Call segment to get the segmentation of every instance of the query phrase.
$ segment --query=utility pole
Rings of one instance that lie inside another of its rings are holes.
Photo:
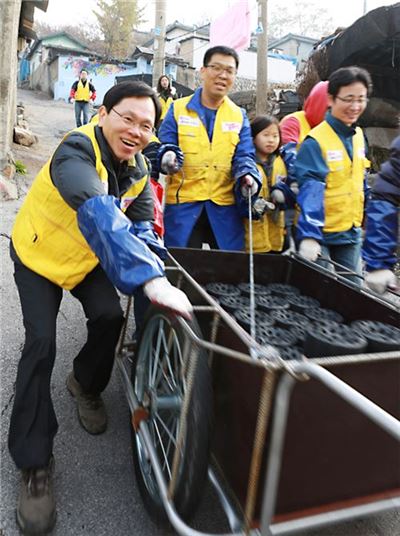
[[[363,5],[363,14],[364,16],[367,12],[367,0],[364,0]]]
[[[257,42],[257,75],[256,98],[256,114],[258,115],[267,113],[268,106],[267,103],[268,83],[267,68],[268,43],[267,30],[267,0],[258,0],[258,11]]]
[[[155,7],[155,17],[154,42],[153,71],[152,86],[156,87],[159,77],[164,74],[164,68],[165,64],[164,60],[165,54],[165,37],[166,15],[166,0],[156,0]]]

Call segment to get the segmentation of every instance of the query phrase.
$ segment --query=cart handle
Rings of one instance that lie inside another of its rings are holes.
[[[359,278],[363,283],[365,280],[364,276],[359,274],[329,258],[321,255],[318,259],[332,265],[335,269],[334,273],[326,267],[320,265],[315,262],[309,261],[295,252],[291,252],[290,257],[309,265],[318,270],[324,272],[359,291],[373,297],[374,299],[391,308],[395,307],[395,304],[392,299],[388,297],[384,297],[365,286],[361,286],[357,283],[350,280],[343,275],[345,273]],[[387,293],[391,296],[398,298],[399,294],[391,289],[387,289]],[[336,271],[337,267],[338,271]]]

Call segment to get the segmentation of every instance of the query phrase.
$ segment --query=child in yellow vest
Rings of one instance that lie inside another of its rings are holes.
[[[257,166],[262,176],[262,186],[258,200],[254,203],[252,228],[253,234],[253,250],[260,253],[273,252],[281,252],[283,247],[285,230],[284,219],[285,196],[284,187],[287,177],[287,170],[279,151],[281,140],[278,120],[271,116],[264,115],[255,117],[251,123],[252,136],[256,151]],[[246,251],[249,251],[249,222],[245,219],[245,229]]]

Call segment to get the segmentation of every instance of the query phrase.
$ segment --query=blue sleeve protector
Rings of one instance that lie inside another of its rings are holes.
[[[280,153],[285,164],[288,173],[287,178],[287,184],[290,186],[293,182],[297,182],[297,180],[294,171],[294,166],[296,161],[297,155],[297,144],[294,142],[289,142],[285,144],[280,148]]]
[[[261,178],[257,168],[256,161],[255,148],[251,134],[251,130],[248,118],[245,111],[242,109],[243,123],[239,135],[239,141],[236,146],[232,161],[232,175],[237,182],[242,177],[248,174],[252,175],[260,184],[261,189]]]
[[[387,201],[373,199],[368,201],[366,232],[362,250],[362,256],[366,264],[367,271],[372,271],[380,269],[392,269],[396,262],[396,254],[397,238],[399,219],[399,209],[393,204]]]
[[[295,193],[291,189],[287,182],[279,181],[271,189],[271,194],[275,190],[281,190],[285,197],[285,203],[280,205],[283,210],[295,208],[297,197]]]
[[[166,115],[162,121],[157,135],[159,140],[162,144],[167,143],[178,145],[178,127],[176,122],[175,117],[174,103],[172,103],[168,110]]]
[[[115,197],[103,195],[91,198],[81,205],[77,212],[78,222],[79,227],[88,244],[99,259],[101,265],[107,274],[111,282],[124,294],[131,295],[136,289],[147,281],[156,277],[164,276],[164,267],[162,261],[153,253],[142,239],[136,235],[133,224],[123,213],[120,209],[120,202]]]
[[[243,196],[241,192],[242,182],[240,177],[235,181],[234,188],[234,194],[237,208],[239,212],[241,218],[245,218],[249,216],[248,212],[249,212],[248,198]],[[257,174],[256,178],[252,172],[251,174],[256,181],[258,188],[256,193],[251,196],[251,203],[254,203],[258,197],[259,193],[261,189],[261,175],[260,177],[257,167],[256,170]]]
[[[162,239],[156,234],[154,230],[153,225],[150,221],[132,221],[132,228],[131,232],[138,238],[144,242],[155,254],[163,260],[165,260],[167,256],[167,250],[164,246]]]
[[[301,210],[297,225],[297,239],[300,241],[306,238],[312,238],[318,241],[323,240],[323,230],[325,219],[324,203],[325,183],[315,180],[309,180],[304,182],[300,189],[297,200]]]
[[[157,157],[158,163],[158,167],[161,171],[162,168],[161,163],[162,158],[167,151],[172,151],[175,153],[179,166],[179,170],[182,166],[184,161],[184,154],[178,145],[177,145],[170,143],[164,143],[159,147]]]

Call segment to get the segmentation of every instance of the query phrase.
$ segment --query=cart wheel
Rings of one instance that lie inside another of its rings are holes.
[[[200,348],[191,346],[184,330],[174,316],[152,306],[147,314],[132,370],[132,384],[139,403],[149,411],[147,422],[152,440],[167,486],[172,479],[175,448],[180,432],[180,418],[187,386],[190,363],[197,359],[192,385],[191,400],[187,411],[186,428],[181,446],[174,496],[174,506],[181,517],[186,520],[192,516],[200,500],[207,473],[208,466],[212,403],[211,378],[206,352]],[[167,516],[164,509],[153,470],[139,435],[132,430],[132,440],[134,467],[139,490],[146,508],[155,523],[163,525],[167,522]],[[201,332],[197,323],[194,319],[190,324],[191,329],[201,338]]]

